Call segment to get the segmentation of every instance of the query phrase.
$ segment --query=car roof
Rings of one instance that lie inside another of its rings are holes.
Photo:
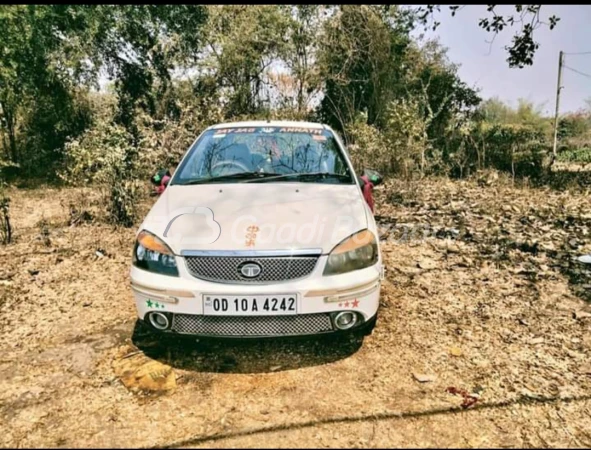
[[[256,121],[228,122],[214,125],[209,127],[208,129],[216,129],[236,127],[296,127],[300,128],[323,129],[328,129],[325,125],[319,123],[300,121],[288,121],[272,120],[266,121],[258,120]]]

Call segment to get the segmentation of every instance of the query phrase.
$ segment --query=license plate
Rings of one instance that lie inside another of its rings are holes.
[[[276,294],[274,295],[242,296],[214,295],[203,295],[203,311],[204,315],[230,315],[238,316],[242,315],[246,316],[263,315],[292,315],[297,314],[297,294]]]

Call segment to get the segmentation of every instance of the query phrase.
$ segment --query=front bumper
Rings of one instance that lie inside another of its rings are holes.
[[[184,264],[179,264],[179,278],[151,273],[133,266],[131,270],[131,283],[139,319],[150,326],[149,313],[156,312],[166,315],[170,325],[164,330],[158,330],[166,333],[199,337],[225,337],[248,338],[319,335],[343,332],[335,325],[335,316],[342,311],[352,311],[357,317],[356,325],[346,331],[363,330],[375,322],[379,305],[382,271],[380,262],[372,267],[341,275],[323,277],[319,269],[304,279],[263,285],[229,284],[211,282],[195,278],[188,273]],[[246,295],[266,296],[286,293],[297,294],[297,315],[241,316],[220,316],[204,315],[203,295],[237,296]],[[324,263],[317,266],[324,267]]]

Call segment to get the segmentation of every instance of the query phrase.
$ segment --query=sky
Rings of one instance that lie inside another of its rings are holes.
[[[495,38],[492,47],[488,42],[493,36],[478,26],[479,19],[487,16],[486,5],[468,5],[456,13],[456,17],[451,17],[447,6],[443,6],[435,19],[442,23],[435,32],[428,32],[425,36],[432,37],[439,36],[441,43],[448,48],[448,55],[451,61],[460,64],[459,73],[462,80],[472,87],[480,88],[480,95],[484,98],[497,97],[515,106],[519,98],[527,99],[542,107],[542,111],[550,115],[554,115],[557,83],[559,51],[563,49],[564,53],[590,52],[586,55],[565,55],[564,60],[565,65],[589,75],[589,78],[564,68],[562,75],[562,89],[560,101],[560,112],[564,113],[577,110],[586,106],[585,100],[591,96],[591,5],[543,5],[541,9],[541,18],[546,21],[553,14],[561,18],[556,27],[550,31],[544,24],[534,32],[534,40],[540,44],[534,58],[533,66],[511,69],[506,61],[507,53],[503,46],[510,44],[513,33],[511,28],[507,28]],[[513,5],[501,5],[497,7],[498,12],[507,14],[515,11]]]

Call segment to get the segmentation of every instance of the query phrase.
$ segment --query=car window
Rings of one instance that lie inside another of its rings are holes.
[[[277,182],[292,180],[291,175],[316,174],[332,175],[335,177],[309,178],[306,182],[325,182],[353,184],[353,178],[346,160],[336,139],[331,131],[322,129],[275,127],[257,127],[247,128],[230,127],[222,129],[209,130],[195,143],[175,173],[172,184],[184,184],[188,182],[203,182],[233,175],[253,173],[263,175],[290,175],[285,178],[277,178]],[[242,182],[246,177],[238,176],[231,180],[225,179],[224,182]]]

